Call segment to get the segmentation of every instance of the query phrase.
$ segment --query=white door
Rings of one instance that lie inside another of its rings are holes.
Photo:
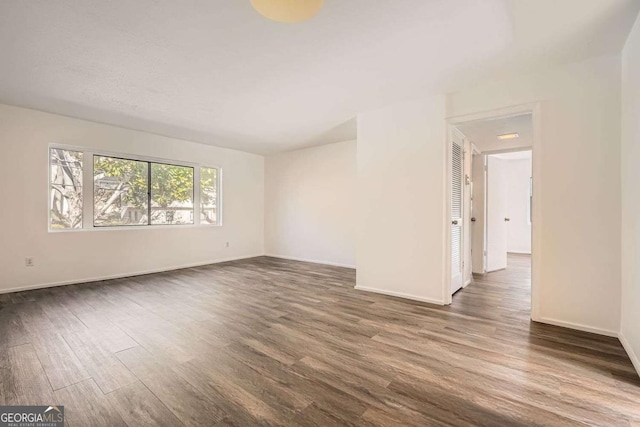
[[[507,240],[508,236],[507,223],[509,219],[507,216],[507,181],[506,160],[500,159],[493,156],[488,156],[487,163],[487,216],[486,220],[487,228],[486,234],[487,238],[486,251],[487,249],[486,264],[486,268],[487,272],[503,269],[507,268]]]
[[[485,233],[486,201],[485,197],[486,191],[486,156],[481,154],[473,155],[473,168],[472,166],[473,184],[471,230],[473,234],[472,239],[472,272],[482,274],[486,272],[485,257],[486,246],[485,237]]]
[[[451,288],[452,294],[462,287],[464,279],[463,268],[463,205],[464,177],[463,154],[463,141],[460,135],[454,132],[451,147],[452,160],[451,199],[451,267],[452,271]]]

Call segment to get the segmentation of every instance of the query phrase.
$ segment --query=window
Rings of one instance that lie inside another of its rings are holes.
[[[83,212],[82,173],[83,174],[83,152],[52,148],[50,154],[50,229],[73,229],[82,228]]]
[[[193,200],[194,194],[194,169],[190,167],[178,166],[165,164],[151,163],[151,224],[194,224],[194,204]]]
[[[131,158],[95,153],[88,150],[51,147],[50,155],[50,230],[120,227],[135,227],[173,225],[220,225],[220,172],[218,168],[192,166],[141,158]],[[83,172],[85,180],[93,178],[93,185],[83,192]],[[94,159],[87,166],[90,170],[83,170],[83,158]],[[195,209],[196,204],[200,205],[197,216]],[[83,221],[83,211],[88,219]]]
[[[203,168],[200,169],[200,207],[201,223],[206,224],[218,224],[218,170],[214,168]]]
[[[94,156],[94,169],[93,173],[94,181],[94,226],[98,227],[113,226],[139,226],[148,224],[148,166],[147,162],[100,156]]]

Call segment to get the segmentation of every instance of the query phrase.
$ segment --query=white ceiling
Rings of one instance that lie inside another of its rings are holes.
[[[479,152],[488,152],[509,149],[528,147],[533,146],[533,124],[531,114],[524,114],[515,116],[486,120],[473,121],[460,124],[456,126],[475,146]],[[497,136],[510,133],[518,133],[519,137],[515,139],[505,140],[499,140]]]
[[[325,0],[324,8],[314,20],[298,24],[282,24],[266,20],[252,9],[249,0],[1,0],[0,5],[0,102],[33,108],[261,154],[355,138],[355,114],[402,99],[421,97],[437,91],[451,90],[473,82],[606,53],[619,52],[640,7],[640,0]]]

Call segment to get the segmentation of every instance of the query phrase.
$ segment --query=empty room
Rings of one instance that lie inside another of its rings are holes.
[[[171,426],[640,426],[640,192],[640,0],[134,0],[0,0],[0,277],[0,427]]]

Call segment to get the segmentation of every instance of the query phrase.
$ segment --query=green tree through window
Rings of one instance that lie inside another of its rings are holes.
[[[83,197],[82,188],[83,160],[83,152],[53,148],[50,152],[50,223],[51,229],[69,229],[82,228]]]
[[[94,156],[94,226],[136,225],[148,225],[148,166],[147,162],[100,156]]]
[[[217,200],[218,198],[218,170],[214,168],[200,168],[200,187],[201,221],[206,224],[218,224]]]
[[[50,230],[83,228],[83,199],[88,197],[85,203],[93,215],[93,227],[162,225],[171,224],[219,224],[219,169],[199,167],[199,181],[195,183],[196,167],[124,158],[51,147],[50,152]],[[83,175],[87,172],[93,175],[93,196],[83,194]],[[93,157],[89,164],[91,171],[83,171],[83,159],[84,155]],[[195,210],[195,190],[201,201],[197,218]]]
[[[193,224],[193,206],[194,170],[190,167],[178,166],[165,164],[151,163],[151,224]]]

